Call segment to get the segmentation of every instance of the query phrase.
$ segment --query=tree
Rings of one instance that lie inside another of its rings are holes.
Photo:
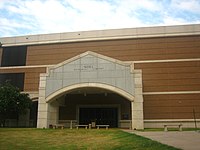
[[[32,102],[30,98],[29,99],[29,94],[23,93],[21,93],[19,89],[16,87],[7,82],[5,84],[1,85],[0,86],[0,117],[1,125],[5,126],[5,120],[10,118],[8,117],[13,114],[19,115],[21,114],[25,114],[28,108],[30,108]]]

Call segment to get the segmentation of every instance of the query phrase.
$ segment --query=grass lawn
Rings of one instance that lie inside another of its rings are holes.
[[[175,148],[161,144],[157,142],[132,134],[124,132],[118,129],[108,129],[110,130],[100,129],[101,130],[94,129],[90,130],[80,129],[79,130],[73,129],[72,130],[68,129],[60,130],[62,129],[41,129],[19,128],[0,128],[0,150],[11,149],[18,149],[22,150],[33,149],[40,149],[44,150],[55,149],[65,149],[69,150],[73,149],[77,150],[84,149],[91,150],[95,149],[104,150],[111,150],[109,149],[117,150],[115,149],[128,150],[136,149],[139,150],[175,150]]]

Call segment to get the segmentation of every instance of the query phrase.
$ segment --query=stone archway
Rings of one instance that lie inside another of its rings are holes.
[[[46,102],[48,103],[57,97],[72,90],[80,88],[97,88],[104,89],[110,91],[111,91],[120,95],[124,97],[128,100],[132,102],[134,101],[134,96],[119,88],[105,84],[99,83],[78,83],[80,84],[76,84],[65,87],[59,90],[58,90],[47,97],[46,98]]]
[[[143,106],[142,87],[141,70],[134,70],[132,63],[125,63],[118,60],[107,57],[96,53],[90,52],[86,52],[52,67],[47,69],[47,74],[40,74],[39,100],[38,117],[38,123],[37,127],[41,128],[46,127],[50,124],[57,124],[58,111],[56,107],[50,103],[55,100],[55,98],[64,93],[69,91],[73,89],[84,87],[90,87],[106,89],[118,94],[122,96],[131,101],[132,123],[132,128],[143,129]]]
[[[131,106],[132,98],[129,97],[129,99],[121,94],[120,94],[108,89],[97,86],[95,87],[93,83],[93,86],[76,86],[72,86],[77,88],[65,88],[71,90],[62,90],[62,93],[56,95],[50,99],[49,98],[48,103],[52,108],[53,106],[54,110],[52,113],[56,114],[57,112],[57,115],[53,115],[53,116],[57,116],[59,117],[53,119],[51,116],[50,119],[56,121],[50,123],[52,124],[56,123],[60,124],[64,124],[68,128],[71,121],[78,123],[77,124],[81,123],[88,124],[92,122],[92,120],[96,120],[96,122],[102,124],[103,122],[108,124],[112,127],[115,127],[130,128],[131,124],[130,125],[131,115]],[[85,110],[88,115],[83,118],[83,110]],[[112,124],[115,119],[115,124],[117,121],[117,126]],[[91,110],[95,111],[95,113],[91,114]],[[110,113],[114,112],[117,114],[112,114]],[[122,117],[126,114],[126,118]],[[88,112],[90,109],[90,113]],[[101,111],[96,111],[99,110]],[[108,119],[110,118],[111,120]],[[85,120],[87,121],[82,121]]]

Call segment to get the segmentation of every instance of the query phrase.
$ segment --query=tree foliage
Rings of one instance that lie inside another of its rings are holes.
[[[18,115],[26,113],[27,108],[30,108],[32,102],[30,98],[29,99],[29,95],[25,93],[21,93],[19,89],[16,87],[7,82],[5,84],[0,86],[0,118],[2,123],[5,124],[5,121],[7,118],[8,120],[10,115],[14,114]]]

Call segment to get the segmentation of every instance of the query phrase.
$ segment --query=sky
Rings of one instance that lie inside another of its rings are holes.
[[[55,33],[81,31],[96,30],[140,27],[159,26],[173,25],[196,24],[200,24],[200,0],[0,0],[0,37],[5,37],[26,35]]]

